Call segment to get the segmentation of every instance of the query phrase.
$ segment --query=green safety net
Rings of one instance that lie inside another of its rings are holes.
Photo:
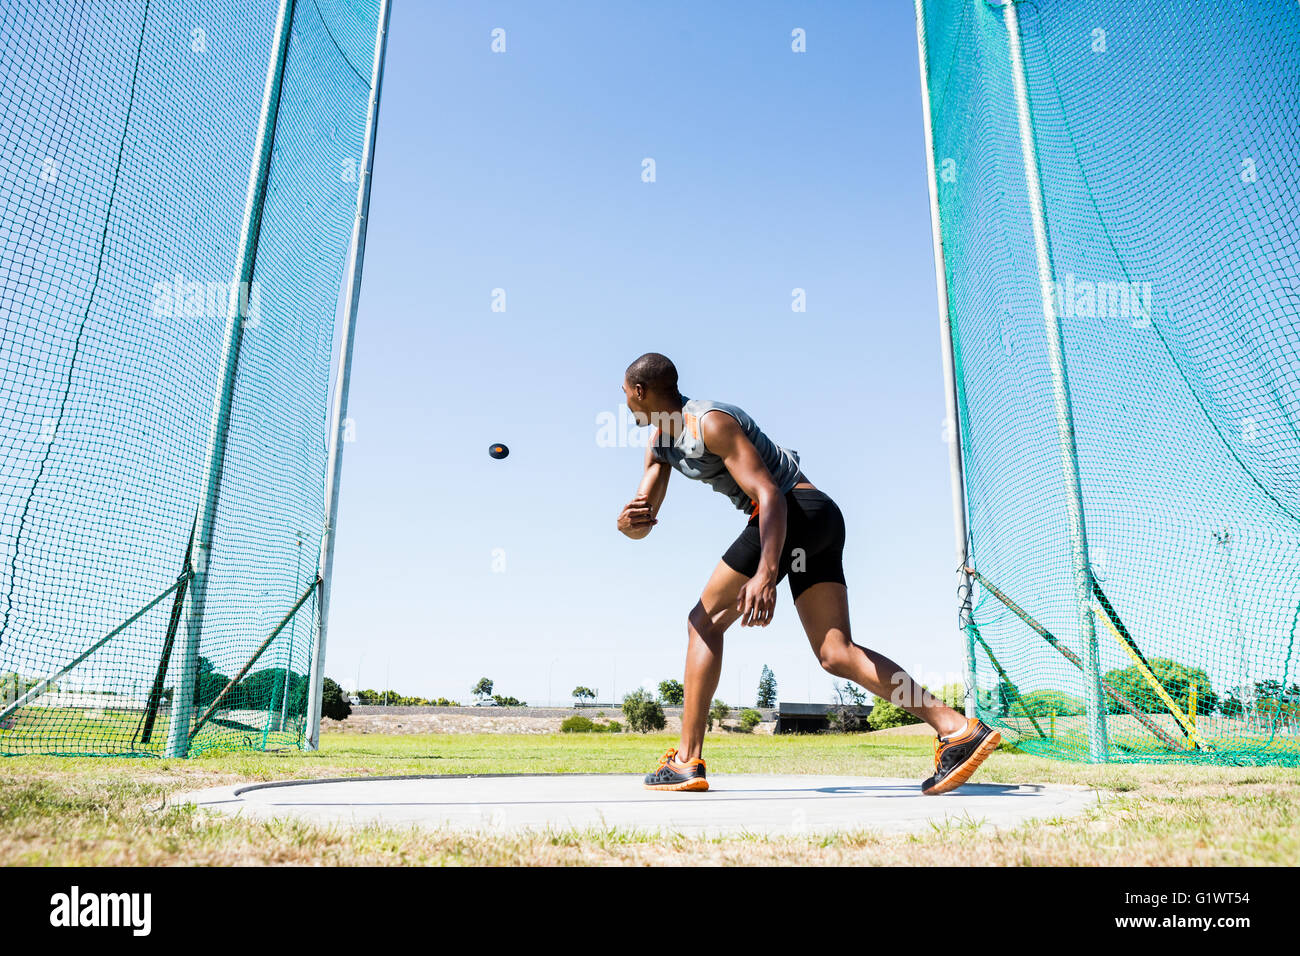
[[[0,753],[162,754],[168,740],[193,608],[186,556],[210,459],[208,444],[229,306],[279,5],[267,0],[7,0],[0,10],[0,645]],[[252,283],[244,297],[246,313],[198,644],[191,724],[188,752],[301,745],[314,640],[335,319],[354,219],[379,12],[377,0],[302,0],[294,5]]]
[[[1016,4],[1026,97],[1018,100],[1009,24],[1002,4],[983,0],[921,0],[918,6],[955,360],[971,561],[977,569],[969,627],[980,715],[1026,751],[1057,758],[1088,760],[1090,732],[1100,755],[1114,761],[1300,762],[1300,159],[1300,6],[1290,0],[1205,3],[1198,0],[1038,0]],[[1029,112],[1041,189],[1050,310],[1062,333],[1091,583],[1083,581],[1094,626],[1102,705],[1088,713],[1088,627],[1079,612],[1066,482],[1030,193],[1019,119],[1021,105]]]

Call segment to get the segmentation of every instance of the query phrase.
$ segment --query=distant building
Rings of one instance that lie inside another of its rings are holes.
[[[830,726],[829,713],[835,704],[779,702],[776,708],[776,721],[775,734],[796,733],[812,733],[828,730]],[[849,708],[864,720],[872,711],[872,705],[862,705]]]

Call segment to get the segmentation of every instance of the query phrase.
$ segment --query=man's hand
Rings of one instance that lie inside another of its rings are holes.
[[[741,614],[740,622],[742,626],[768,626],[774,613],[776,598],[776,576],[761,568],[743,587],[738,596],[737,609]]]
[[[645,537],[657,522],[653,514],[648,495],[639,494],[620,511],[617,523],[618,530],[630,538],[639,539]]]

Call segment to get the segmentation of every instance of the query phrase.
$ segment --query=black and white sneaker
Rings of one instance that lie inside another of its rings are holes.
[[[978,719],[969,719],[964,730],[945,737],[936,737],[935,762],[935,773],[922,784],[922,793],[929,795],[943,794],[957,788],[966,782],[989,754],[1001,744],[1001,733],[989,727]]]
[[[665,753],[655,771],[644,777],[644,789],[675,791],[708,791],[706,775],[705,762],[701,759],[696,759],[682,763],[676,760],[677,751],[674,747]]]

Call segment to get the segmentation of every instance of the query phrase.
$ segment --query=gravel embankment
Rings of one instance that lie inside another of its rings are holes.
[[[321,718],[322,732],[370,734],[477,733],[510,733],[539,734],[558,733],[565,717],[578,713],[600,723],[610,719],[625,723],[621,711],[597,708],[460,708],[359,706],[352,709],[352,714],[344,722]],[[664,708],[667,724],[665,732],[676,733],[680,731],[681,707]],[[771,733],[774,725],[769,721],[756,727],[756,733]],[[728,720],[726,724],[735,725],[737,720]],[[771,717],[771,712],[763,712],[765,717]]]

